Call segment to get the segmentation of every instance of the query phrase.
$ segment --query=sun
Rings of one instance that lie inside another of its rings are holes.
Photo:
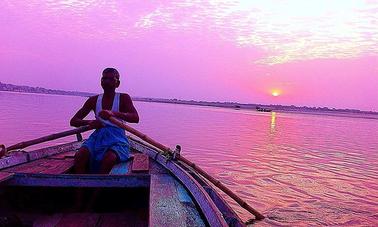
[[[277,90],[273,90],[271,93],[272,96],[277,97],[280,95],[281,95],[281,91]]]

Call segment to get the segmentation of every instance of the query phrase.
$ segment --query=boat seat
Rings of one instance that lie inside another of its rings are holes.
[[[149,156],[145,154],[139,153],[135,154],[134,153],[133,160],[131,171],[134,172],[148,172],[149,170]]]

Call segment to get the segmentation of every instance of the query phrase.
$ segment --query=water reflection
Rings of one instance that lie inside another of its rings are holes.
[[[255,226],[280,225],[295,226],[344,225],[377,226],[378,200],[378,165],[378,140],[373,136],[378,130],[378,121],[371,119],[278,113],[264,113],[226,109],[152,103],[135,102],[142,121],[135,127],[153,138],[171,147],[177,144],[182,145],[182,154],[220,180],[255,208],[269,217]],[[76,97],[11,94],[0,93],[0,103],[8,107],[0,113],[0,142],[8,145],[25,140],[68,129],[68,120],[82,104],[85,98]],[[227,199],[245,221],[252,217],[234,202]],[[53,143],[75,140],[74,136]]]
[[[271,125],[270,132],[273,133],[275,132],[276,120],[276,112],[271,112]]]

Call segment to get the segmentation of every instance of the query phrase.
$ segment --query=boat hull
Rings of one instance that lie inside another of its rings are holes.
[[[130,137],[133,157],[137,157],[140,153],[147,157],[147,170],[137,171],[132,159],[124,163],[120,163],[113,168],[109,175],[82,175],[72,174],[72,167],[75,153],[80,146],[82,142],[74,142],[27,152],[15,152],[11,155],[0,159],[0,196],[4,200],[0,207],[0,215],[17,216],[25,223],[42,223],[47,220],[58,224],[76,220],[79,224],[84,220],[97,220],[96,226],[120,226],[116,224],[127,222],[134,223],[138,226],[243,226],[244,224],[211,185],[192,169],[181,162],[165,156],[160,150],[134,138]],[[86,206],[87,210],[71,208],[77,201],[75,194],[79,190],[85,190],[87,194],[99,194],[93,191],[100,191],[102,196],[106,201],[110,200],[115,207],[121,207],[117,210],[102,201],[91,204],[91,199],[87,198]],[[39,204],[51,204],[47,201],[55,201],[55,209],[42,209]],[[21,201],[14,199],[21,197],[18,195],[28,195],[31,197]],[[10,204],[21,204],[25,207],[14,206]],[[115,223],[110,220],[117,220],[117,216],[119,221]],[[118,195],[115,199],[109,195]],[[135,209],[135,203],[139,205]],[[139,213],[133,213],[137,209]]]

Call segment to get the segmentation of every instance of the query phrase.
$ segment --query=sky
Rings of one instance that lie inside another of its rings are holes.
[[[378,111],[378,0],[316,0],[311,1],[295,0],[252,0],[164,1],[65,0],[29,0],[25,1],[1,0],[0,5],[0,82],[58,89],[101,93],[100,80],[102,70],[107,67],[115,67],[121,72],[121,83],[119,91],[138,97],[171,98],[190,100],[219,101],[360,109]]]

